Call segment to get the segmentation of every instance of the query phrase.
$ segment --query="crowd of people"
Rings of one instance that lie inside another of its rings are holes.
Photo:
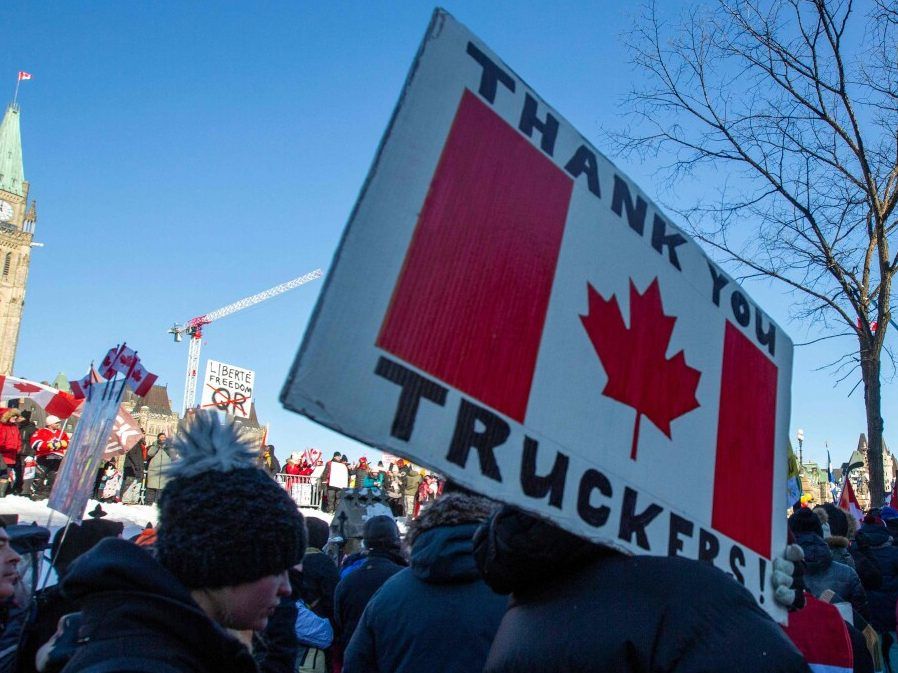
[[[30,411],[13,408],[1,408],[0,413],[0,480],[0,497],[13,493],[36,499],[44,498],[48,496],[69,442],[69,436],[62,428],[62,420],[52,415],[47,415],[44,427],[39,428],[32,420]]]
[[[571,534],[547,520],[446,482],[420,503],[416,496],[434,483],[403,460],[385,469],[362,460],[352,467],[338,453],[324,466],[327,479],[346,470],[347,482],[402,494],[402,514],[370,516],[362,525],[362,551],[344,556],[326,520],[303,515],[272,469],[273,451],[258,453],[243,441],[239,428],[213,413],[192,414],[171,443],[163,434],[126,464],[118,479],[106,468],[99,488],[126,489],[146,481],[153,457],[168,457],[152,498],[158,507],[159,523],[129,540],[122,539],[123,524],[108,520],[99,505],[84,522],[63,526],[47,546],[57,581],[29,595],[21,578],[32,564],[21,534],[33,535],[40,527],[16,526],[0,531],[0,672],[84,673],[231,672],[238,673],[472,671],[672,671],[879,671],[892,673],[898,593],[898,510],[872,509],[860,523],[833,505],[810,509],[797,506],[788,523],[794,541],[774,563],[775,598],[791,611],[788,627],[777,625],[738,581],[709,564],[678,557],[632,556]],[[412,515],[403,534],[396,520],[409,510],[404,498],[414,485]],[[34,563],[46,552],[37,545]]]
[[[360,671],[555,671],[559,670],[656,671],[727,670],[806,671],[805,661],[785,633],[735,580],[712,567],[683,559],[631,557],[572,535],[543,520],[450,484],[422,507],[403,538],[394,516],[372,516],[364,523],[362,552],[335,559],[327,521],[303,515],[285,490],[268,474],[234,425],[211,413],[195,413],[171,443],[175,455],[157,499],[159,523],[131,540],[121,539],[122,524],[105,520],[99,505],[88,520],[59,529],[49,554],[60,581],[29,599],[18,581],[19,555],[0,533],[0,595],[7,603],[3,640],[15,644],[0,653],[0,670],[76,673],[178,672],[273,673]],[[777,567],[783,601],[797,605],[796,565],[783,560]],[[24,608],[25,619],[12,618]]]
[[[391,511],[395,517],[416,518],[422,507],[436,499],[442,492],[444,481],[439,476],[418,468],[401,458],[385,467],[381,460],[372,465],[364,455],[354,464],[350,464],[348,457],[336,451],[333,456],[325,465],[319,481],[323,490],[322,510],[329,513],[336,511],[341,491],[347,488],[360,488],[377,489],[386,495]]]

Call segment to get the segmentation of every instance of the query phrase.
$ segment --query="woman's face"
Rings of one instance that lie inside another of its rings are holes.
[[[280,598],[291,595],[291,587],[286,569],[280,574],[263,577],[255,581],[220,589],[219,604],[221,611],[220,623],[226,627],[241,630],[251,629],[257,631],[264,630],[269,619],[280,602]]]

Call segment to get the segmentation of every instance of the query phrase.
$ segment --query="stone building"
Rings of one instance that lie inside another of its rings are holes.
[[[858,443],[857,450],[862,456],[864,465],[862,469],[857,469],[852,472],[851,478],[858,501],[862,509],[868,509],[872,501],[869,480],[868,444],[865,434],[861,432]],[[883,439],[883,483],[882,487],[884,494],[892,491],[898,464]]]
[[[160,432],[164,432],[171,438],[177,430],[180,419],[179,414],[173,410],[167,387],[162,385],[154,385],[145,397],[141,398],[136,397],[130,390],[126,390],[123,401],[125,407],[145,431],[148,444],[152,443]],[[245,419],[237,418],[236,422],[243,427],[254,446],[259,446],[265,429],[260,425],[256,413],[255,407],[253,403],[249,418]]]
[[[0,126],[0,375],[12,374],[19,335],[30,263],[30,256],[36,221],[36,206],[33,200],[28,206],[29,184],[24,177],[20,127],[20,111],[18,106],[11,104],[7,108]]]
[[[167,386],[154,385],[144,398],[139,398],[129,389],[125,391],[123,402],[125,407],[145,431],[148,445],[152,443],[160,432],[165,432],[170,438],[177,429],[179,418],[178,412],[173,411],[168,393]]]

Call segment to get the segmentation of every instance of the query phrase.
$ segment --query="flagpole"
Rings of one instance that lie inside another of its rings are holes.
[[[13,107],[15,107],[17,102],[17,97],[21,80],[17,73],[17,80],[15,90],[13,103]]]

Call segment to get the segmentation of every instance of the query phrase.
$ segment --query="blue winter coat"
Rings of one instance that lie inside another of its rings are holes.
[[[872,559],[882,575],[882,584],[877,590],[869,589],[867,593],[870,610],[870,622],[878,632],[896,631],[896,601],[898,601],[898,547],[892,546],[892,538],[887,528],[881,525],[864,524],[855,535],[855,545],[851,550],[858,565],[863,558]]]
[[[393,576],[370,601],[345,654],[343,673],[409,673],[432,669],[445,673],[481,671],[507,604],[507,598],[493,592],[481,579],[474,560],[472,539],[476,523],[437,527],[423,532],[415,539],[410,567]]]
[[[853,608],[867,619],[869,615],[866,593],[856,572],[848,566],[834,561],[830,548],[820,536],[814,533],[801,533],[796,536],[796,541],[803,549],[806,563],[805,582],[807,589],[817,598],[828,589],[833,591],[844,600],[850,602]]]

